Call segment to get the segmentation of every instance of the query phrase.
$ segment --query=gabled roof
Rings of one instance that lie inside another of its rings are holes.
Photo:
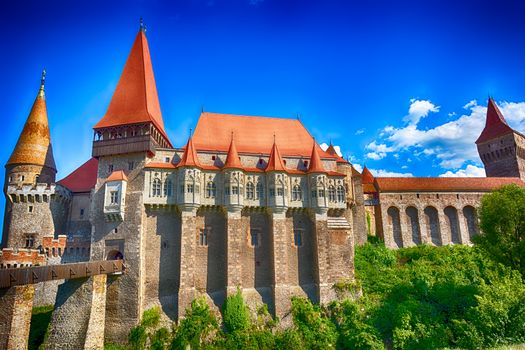
[[[106,182],[115,181],[128,181],[128,179],[126,175],[123,170],[116,170],[118,171],[113,171],[110,175],[106,180]]]
[[[515,132],[513,130],[507,123],[501,112],[492,98],[489,98],[488,102],[486,119],[486,123],[484,128],[478,139],[476,140],[476,144],[482,143],[501,136]]]
[[[230,146],[231,132],[235,134],[236,149],[241,153],[267,154],[270,149],[268,146],[275,136],[279,141],[279,149],[282,156],[298,156],[309,157],[311,153],[311,141],[312,137],[300,121],[296,119],[291,119],[267,117],[249,116],[203,112],[200,116],[194,135],[194,141],[196,148],[200,151],[219,151],[226,152]],[[319,155],[324,158],[335,158],[318,147]]]
[[[362,175],[362,183],[365,184],[373,184],[374,182],[374,177],[373,175],[366,166],[363,168]]]
[[[95,187],[97,179],[98,167],[98,161],[96,158],[92,158],[86,162],[63,179],[57,182],[61,185],[67,188],[71,191],[76,193],[83,192],[88,192]]]
[[[330,155],[336,158],[336,162],[339,163],[349,163],[345,159],[338,155],[332,143],[331,141],[329,145],[325,152]]]
[[[15,147],[6,165],[21,164],[30,164],[48,167],[56,171],[56,167],[53,155],[48,119],[44,88],[44,81],[45,73],[44,71],[40,89]]]
[[[225,169],[232,168],[241,169],[243,168],[240,159],[239,155],[237,151],[234,139],[233,134],[232,135],[231,141],[230,145],[225,163],[223,167]]]
[[[193,167],[202,168],[202,166],[198,158],[198,156],[195,148],[193,143],[192,136],[190,136],[186,145],[184,153],[180,161],[176,165],[176,167],[182,167],[184,166],[189,167]]]
[[[525,183],[519,178],[499,177],[445,178],[447,177],[430,177],[426,178],[422,177],[376,177],[375,180],[378,186],[380,192],[452,192],[456,191],[475,192],[487,192],[498,188],[504,185],[515,184],[525,187]]]
[[[316,142],[315,139],[311,139],[313,140],[313,145],[311,153],[309,165],[308,169],[308,173],[326,173],[326,171],[319,155],[318,150],[319,147]]]
[[[277,148],[277,144],[274,139],[274,142],[271,150],[269,159],[265,171],[269,172],[270,171],[286,171],[288,170],[285,166],[278,147]]]
[[[152,122],[168,142],[169,140],[164,129],[164,125],[157,92],[148,44],[144,30],[140,29],[137,35],[127,60],[112,98],[106,113],[102,119],[94,126],[94,129],[123,125]]]

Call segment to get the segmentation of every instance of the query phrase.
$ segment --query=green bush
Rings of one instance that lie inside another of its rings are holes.
[[[227,331],[231,333],[247,330],[250,326],[250,315],[248,307],[245,304],[240,290],[238,289],[236,294],[228,296],[223,306],[223,321]]]
[[[207,344],[211,342],[213,337],[218,332],[218,322],[216,318],[211,312],[204,298],[198,298],[193,301],[190,308],[186,310],[186,314],[174,331],[174,337],[171,345],[171,349],[176,350],[185,350],[189,344],[191,350],[196,350],[204,348]]]
[[[47,306],[37,307],[33,308],[32,312],[30,328],[28,343],[28,349],[33,350],[39,349],[39,348],[45,341],[47,335],[47,331],[51,320],[52,314],[54,308],[52,304]]]

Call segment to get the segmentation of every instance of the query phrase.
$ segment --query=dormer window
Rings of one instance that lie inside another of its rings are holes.
[[[110,194],[110,204],[114,205],[118,204],[118,199],[119,199],[118,195],[118,191],[111,191]]]
[[[165,157],[165,163],[170,163],[170,158],[169,157]]]

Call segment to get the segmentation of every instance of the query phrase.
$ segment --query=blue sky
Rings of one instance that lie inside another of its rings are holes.
[[[473,142],[482,127],[487,96],[491,94],[500,105],[512,126],[525,131],[525,47],[522,43],[525,36],[524,3],[519,1],[278,1],[274,0],[200,1],[3,1],[0,8],[0,19],[4,29],[0,54],[3,134],[0,158],[4,164],[12,151],[37,92],[42,67],[47,69],[46,91],[53,146],[60,179],[90,158],[93,126],[104,114],[138,29],[139,17],[144,16],[163,115],[169,137],[176,146],[182,145],[190,127],[194,127],[202,107],[208,111],[254,115],[300,117],[319,142],[333,141],[358,167],[365,164],[377,174],[404,174],[417,176],[462,175],[484,175]]]

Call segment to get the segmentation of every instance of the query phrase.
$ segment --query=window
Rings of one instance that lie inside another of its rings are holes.
[[[316,190],[312,190],[311,192],[311,196],[312,198],[316,198],[317,196],[317,191]]]
[[[262,158],[260,158],[258,162],[259,165],[263,165],[263,161],[264,162]]]
[[[270,188],[269,191],[270,196],[273,197],[275,196],[275,190],[274,188]]]
[[[187,193],[194,193],[194,185],[192,184],[187,184]]]
[[[302,200],[302,191],[300,186],[299,185],[295,185],[292,190],[292,201],[298,201]]]
[[[114,233],[118,233],[118,228],[114,228]],[[77,249],[77,255],[78,253],[78,247]]]
[[[336,200],[336,194],[335,187],[333,186],[329,186],[328,191],[328,197],[330,202],[335,202]]]
[[[28,248],[33,248],[34,244],[34,236],[32,235],[30,235],[26,237],[25,247]]]
[[[325,190],[323,189],[319,189],[318,193],[319,197],[320,198],[324,198],[325,196]]]
[[[199,245],[202,246],[208,246],[208,234],[210,230],[210,228],[203,228],[205,229],[201,229],[199,235]]]
[[[21,181],[25,181],[25,176],[23,175],[21,175],[20,178]]]
[[[277,195],[280,196],[284,196],[284,188],[282,187],[278,187],[277,190]]]
[[[230,195],[230,188],[229,186],[225,186],[224,190],[224,194],[226,195]]]
[[[172,183],[170,179],[166,179],[165,181],[164,190],[164,196],[171,196],[172,194]]]
[[[118,191],[111,191],[110,194],[110,204],[118,204]]]
[[[257,199],[261,199],[264,198],[263,185],[260,181],[256,186],[256,193]]]
[[[40,176],[38,173],[35,177],[35,183],[39,183],[39,180]]]
[[[215,198],[216,194],[216,186],[214,182],[211,181],[207,183],[206,188],[206,197],[209,198]]]
[[[308,161],[304,161],[303,164],[305,168],[308,168]]]
[[[337,189],[337,201],[340,202],[345,202],[345,190],[343,186],[338,186]]]
[[[80,211],[80,216],[83,216],[84,214],[84,208],[81,208]]]
[[[33,206],[31,205],[29,206],[28,207],[28,211],[29,213],[33,213]]]
[[[170,158],[169,157],[165,157],[165,163],[170,163]]]
[[[302,236],[302,230],[294,230],[294,245],[297,247],[301,247],[303,245]]]
[[[152,196],[156,197],[161,195],[161,183],[160,179],[156,178],[153,180],[152,189]]]
[[[130,171],[134,169],[135,166],[134,161],[130,161],[129,163],[128,161],[128,170],[130,170]]]
[[[232,186],[232,195],[238,195],[239,193],[239,187],[237,186]]]
[[[108,167],[108,172],[111,173],[114,171],[114,167],[113,164],[109,164]]]
[[[246,198],[250,200],[253,200],[255,197],[255,188],[253,183],[252,182],[248,182],[246,186]]]
[[[255,229],[251,229],[250,232],[250,246],[255,248],[260,246],[260,235],[259,230]]]

